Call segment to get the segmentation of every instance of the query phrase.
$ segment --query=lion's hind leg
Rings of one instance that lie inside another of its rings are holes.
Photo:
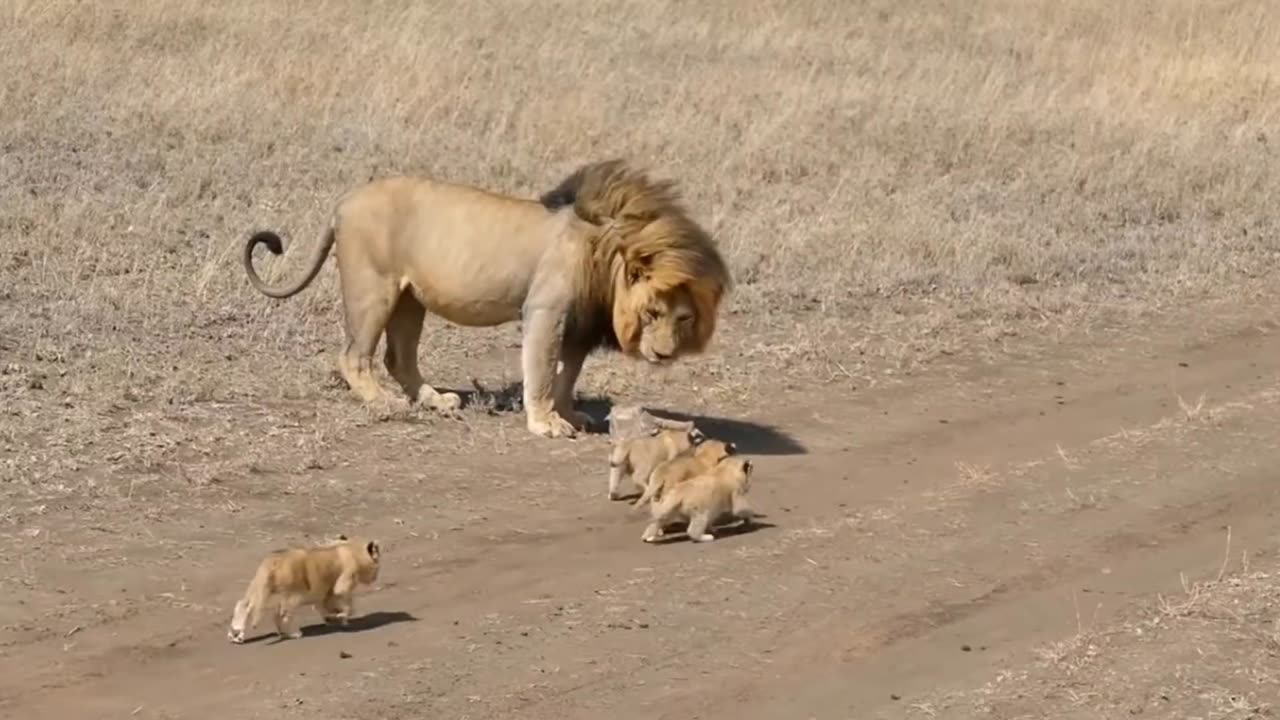
[[[377,343],[386,327],[399,294],[397,282],[383,277],[374,271],[361,268],[348,268],[346,276],[342,278],[342,287],[347,345],[339,358],[339,369],[345,381],[364,403],[371,405],[385,403],[389,398],[373,373],[373,356]]]
[[[396,380],[410,400],[443,412],[453,411],[461,407],[461,398],[455,393],[440,393],[424,381],[418,365],[417,355],[426,311],[424,305],[412,294],[412,290],[408,289],[401,292],[387,322],[386,329],[384,364],[389,374]]]

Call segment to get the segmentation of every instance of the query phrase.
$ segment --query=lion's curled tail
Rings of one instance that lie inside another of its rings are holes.
[[[243,265],[250,282],[257,290],[270,297],[280,299],[291,297],[306,288],[318,274],[336,240],[336,229],[331,225],[326,231],[320,243],[314,250],[308,262],[308,268],[305,274],[291,286],[281,287],[268,285],[261,279],[253,265],[253,252],[258,244],[265,245],[269,252],[278,256],[282,254],[284,249],[282,240],[278,234],[272,231],[260,231],[253,234],[245,243],[242,256]]]

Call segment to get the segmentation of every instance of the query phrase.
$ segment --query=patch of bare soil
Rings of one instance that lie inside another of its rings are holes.
[[[291,474],[266,470],[231,487],[211,485],[204,505],[168,504],[158,492],[129,502],[138,525],[104,522],[102,509],[37,516],[8,537],[22,552],[5,557],[3,712],[16,717],[456,717],[894,717],[991,711],[1000,716],[1137,706],[1188,718],[1199,708],[1266,707],[1274,675],[1256,670],[1275,639],[1268,564],[1278,548],[1280,380],[1269,360],[1280,348],[1273,323],[1186,341],[1184,334],[1146,338],[1135,350],[1064,347],[1053,360],[935,372],[910,389],[887,389],[832,403],[803,388],[778,396],[771,416],[702,421],[759,459],[755,501],[765,516],[759,528],[705,545],[640,543],[644,519],[605,497],[604,438],[557,443],[519,436],[520,418],[508,414],[474,421],[513,435],[501,452],[414,446],[384,422],[334,449],[334,466]],[[259,554],[286,536],[325,535],[339,528],[375,529],[388,543],[384,582],[359,602],[363,620],[348,632],[327,632],[315,617],[299,641],[261,640],[237,647],[223,639],[229,611]],[[1133,663],[1128,685],[1109,682]],[[1221,576],[1229,526],[1229,572]]]

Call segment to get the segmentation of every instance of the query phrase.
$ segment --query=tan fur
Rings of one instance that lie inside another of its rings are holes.
[[[693,542],[707,542],[716,539],[709,531],[712,525],[727,515],[749,524],[754,520],[754,514],[746,498],[749,491],[752,468],[750,460],[739,456],[725,459],[705,472],[667,489],[663,496],[651,505],[651,519],[642,536],[643,541],[652,542],[661,537],[667,524],[677,522],[687,522],[686,534]]]
[[[572,437],[591,420],[574,409],[574,387],[587,354],[602,347],[659,364],[703,351],[715,332],[719,303],[732,284],[728,270],[710,236],[688,217],[671,182],[656,182],[619,160],[585,164],[537,202],[419,177],[397,177],[375,180],[349,193],[338,204],[322,242],[312,253],[306,273],[291,287],[271,287],[262,282],[252,264],[253,250],[261,243],[277,256],[284,251],[280,236],[265,230],[247,239],[241,259],[252,286],[270,297],[285,298],[303,290],[316,276],[330,249],[335,246],[345,318],[346,344],[337,364],[343,377],[364,403],[382,403],[389,398],[373,375],[373,353],[383,332],[386,337],[385,367],[410,400],[449,412],[462,404],[456,393],[441,393],[423,380],[416,359],[426,311],[462,326],[494,326],[519,319],[523,323],[522,362],[526,419],[530,432],[549,437]]]
[[[649,502],[657,502],[667,490],[697,475],[707,472],[720,462],[736,453],[736,446],[732,443],[714,439],[706,439],[699,443],[694,448],[683,451],[672,458],[659,464],[650,474],[644,491],[633,505],[638,508]]]
[[[608,488],[609,500],[620,499],[619,486],[625,475],[642,491],[646,489],[651,472],[661,463],[671,459],[705,440],[705,436],[690,423],[690,427],[685,429],[655,427],[651,433],[618,441],[612,446],[609,460],[610,470]]]
[[[236,604],[227,637],[234,643],[243,643],[246,630],[256,627],[264,609],[273,606],[275,627],[282,638],[301,638],[301,632],[291,626],[291,614],[302,605],[313,605],[327,623],[336,623],[345,626],[354,612],[353,594],[358,587],[375,583],[380,569],[381,548],[377,541],[339,536],[335,539],[305,548],[293,548],[274,551],[261,561],[243,596]]]

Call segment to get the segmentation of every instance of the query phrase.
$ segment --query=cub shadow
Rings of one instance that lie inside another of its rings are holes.
[[[376,611],[349,619],[346,626],[321,622],[301,627],[304,638],[322,636],[337,633],[359,632],[375,629],[383,626],[405,622],[415,622],[419,619],[410,613],[402,611]]]
[[[350,619],[345,627],[335,624],[328,624],[323,622],[300,626],[303,638],[314,637],[337,633],[367,631],[387,625],[405,622],[414,622],[419,619],[410,613],[401,611],[376,611]],[[268,631],[243,641],[245,645],[271,640],[272,645],[283,641],[272,625]],[[263,623],[273,623],[268,613],[264,612]]]
[[[693,421],[696,427],[710,437],[734,443],[740,453],[751,455],[775,455],[779,456],[807,454],[807,448],[792,436],[775,426],[730,418],[683,413],[679,411],[645,405],[645,409],[653,415],[677,421]],[[463,409],[474,408],[485,409],[491,416],[523,412],[521,383],[517,381],[500,388],[486,388],[477,383],[474,389],[448,389],[461,397]],[[608,417],[614,405],[611,399],[603,396],[586,396],[578,395],[576,408],[592,417],[592,427],[584,434],[599,435],[608,433]]]
[[[762,521],[763,514],[757,514],[755,520],[750,523],[734,523],[715,527],[710,532],[717,538],[709,544],[714,544],[721,540],[736,536],[751,534],[776,528],[776,524]],[[650,544],[659,546],[669,544],[682,543],[698,544],[689,539],[685,532],[685,525],[681,523],[667,526],[664,530],[664,535]]]

